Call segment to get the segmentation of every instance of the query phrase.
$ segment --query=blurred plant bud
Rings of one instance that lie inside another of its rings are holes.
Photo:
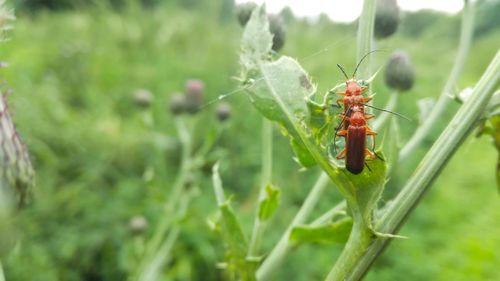
[[[169,104],[169,108],[170,112],[174,115],[177,115],[182,113],[185,112],[186,108],[186,97],[184,94],[178,93],[176,93],[171,96]]]
[[[1,189],[3,195],[13,198],[14,203],[19,206],[23,206],[31,201],[31,194],[34,183],[34,174],[27,148],[22,142],[9,113],[5,98],[5,94],[2,94],[0,98],[0,173]]]
[[[273,42],[272,49],[275,51],[279,51],[283,46],[285,42],[286,32],[286,26],[284,21],[281,15],[279,14],[270,14],[268,15],[269,25],[269,29],[270,31],[273,36]]]
[[[227,103],[220,103],[216,108],[216,116],[219,121],[225,121],[231,117],[232,110],[231,106]]]
[[[375,37],[380,39],[388,37],[394,33],[397,29],[400,20],[399,15],[400,11],[396,0],[376,0],[376,9],[375,20],[374,33]]]
[[[395,50],[391,55],[388,61],[385,71],[385,82],[389,87],[403,92],[408,90],[412,88],[415,80],[415,72],[414,67],[407,52],[400,50]]]
[[[148,222],[146,218],[145,217],[140,215],[135,215],[137,216],[132,217],[129,222],[129,229],[133,235],[139,235],[143,233],[147,230],[148,226]]]
[[[196,113],[200,108],[203,104],[203,93],[204,85],[202,81],[194,79],[191,79],[186,81],[186,108],[189,113]]]
[[[137,107],[142,108],[149,108],[151,104],[153,99],[153,95],[152,94],[149,90],[143,89],[139,89],[135,91],[134,96],[134,102]]]
[[[246,2],[244,3],[238,4],[235,8],[235,12],[238,20],[241,26],[245,26],[246,24],[249,20],[253,11],[257,6],[257,4],[253,2]]]

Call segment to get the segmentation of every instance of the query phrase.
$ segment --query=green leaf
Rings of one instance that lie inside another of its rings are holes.
[[[219,207],[222,215],[221,219],[222,226],[222,230],[231,250],[233,257],[239,260],[244,261],[246,257],[247,245],[247,238],[244,233],[242,227],[233,211],[228,202],[227,202]]]
[[[294,59],[287,57],[282,57],[276,61],[270,61],[271,56],[272,36],[269,31],[267,17],[264,7],[259,7],[253,12],[244,32],[242,42],[242,51],[239,59],[243,69],[243,82],[252,103],[265,117],[280,124],[285,134],[290,136],[292,146],[301,165],[308,167],[315,165],[316,163],[300,137],[310,135],[306,127],[306,120],[309,116],[309,109],[305,100],[315,92],[315,87],[310,81],[308,75]]]
[[[328,106],[325,104],[319,104],[315,102],[310,99],[307,99],[307,104],[309,111],[310,115],[309,117],[308,124],[312,131],[312,133],[316,138],[317,143],[320,143],[322,138],[327,131],[329,123],[330,123],[331,119],[328,113]]]
[[[242,39],[242,52],[240,58],[240,62],[245,69],[249,70],[258,68],[259,63],[268,59],[270,55],[272,44],[272,36],[269,30],[268,18],[264,6],[260,6],[253,11],[250,19],[246,25]]]
[[[352,218],[348,218],[334,223],[331,223],[313,227],[309,226],[297,226],[293,228],[290,234],[290,240],[302,241],[312,243],[345,243],[349,236],[350,232],[352,228],[353,222]]]
[[[261,202],[259,208],[259,219],[262,221],[269,219],[275,211],[278,205],[280,192],[279,190],[274,188],[270,185],[267,185],[266,188],[267,197],[263,200]]]
[[[353,216],[363,220],[365,225],[371,228],[372,213],[377,206],[377,203],[381,195],[386,181],[385,177],[387,168],[385,157],[380,150],[376,152],[382,160],[377,157],[372,161],[367,161],[366,163],[369,167],[365,167],[361,173],[357,175],[352,174],[344,168],[342,169],[347,177],[339,177],[340,180],[344,182],[343,185],[347,186],[352,198],[348,201],[351,212],[355,213]]]
[[[221,213],[220,221],[221,231],[223,238],[227,244],[228,248],[228,261],[233,265],[232,269],[236,269],[239,273],[243,280],[252,280],[252,273],[249,273],[246,261],[246,253],[248,249],[248,240],[238,219],[234,212],[230,206],[230,201],[225,199],[225,195],[223,190],[222,183],[218,170],[220,164],[216,163],[213,168],[213,184],[219,209]]]
[[[305,123],[306,119],[309,115],[309,109],[306,102],[306,98],[316,91],[312,84],[304,84],[302,80],[307,79],[307,74],[302,68],[294,59],[287,57],[282,57],[278,60],[273,62],[264,62],[260,65],[259,72],[253,87],[246,89],[254,106],[267,118],[280,124],[286,134],[290,136],[292,146],[298,158],[299,163],[306,167],[315,166],[315,161],[307,149],[299,135],[309,135]]]

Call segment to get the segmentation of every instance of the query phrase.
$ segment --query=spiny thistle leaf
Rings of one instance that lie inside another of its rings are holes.
[[[265,117],[280,124],[284,132],[291,137],[291,143],[300,164],[306,167],[315,165],[315,161],[300,138],[300,134],[309,135],[304,123],[309,116],[309,109],[305,100],[314,93],[316,89],[309,81],[308,75],[294,59],[284,56],[276,61],[269,61],[272,43],[272,36],[269,31],[267,18],[264,7],[259,7],[253,12],[250,20],[247,24],[242,38],[242,52],[240,58],[243,70],[244,81],[253,81],[250,87],[246,88],[252,103]]]

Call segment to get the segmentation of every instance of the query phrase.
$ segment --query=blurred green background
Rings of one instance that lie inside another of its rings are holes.
[[[196,139],[199,145],[207,132],[221,126],[213,114],[218,95],[236,91],[238,84],[232,77],[239,74],[238,56],[241,28],[233,13],[232,0],[198,1],[69,1],[17,0],[6,3],[15,8],[17,18],[6,42],[0,45],[0,60],[8,62],[10,66],[1,70],[2,78],[14,92],[7,97],[17,127],[30,152],[36,173],[36,186],[33,204],[17,213],[15,217],[19,241],[3,261],[6,280],[126,280],[133,266],[127,257],[135,239],[129,231],[129,219],[136,215],[145,216],[149,223],[148,238],[161,218],[162,206],[178,170],[179,144],[167,104],[171,94],[183,91],[186,79],[195,78],[205,82],[205,106],[199,115]],[[458,151],[401,231],[408,239],[394,241],[367,276],[366,280],[500,280],[500,206],[495,180],[497,152],[487,137],[470,137]],[[403,14],[403,20],[395,36],[376,42],[376,48],[389,51],[375,55],[374,66],[383,66],[392,49],[404,49],[410,54],[417,73],[415,88],[401,96],[397,111],[418,120],[418,100],[439,95],[454,61],[460,25],[460,15],[451,16],[429,11]],[[224,100],[232,105],[233,115],[216,148],[227,193],[233,195],[233,205],[242,219],[244,229],[250,234],[259,182],[261,146],[260,141],[261,118],[243,92],[236,92]],[[310,74],[319,91],[325,91],[344,79],[335,64],[340,63],[352,71],[355,64],[356,24],[333,23],[323,16],[316,21],[295,18],[287,13],[288,32],[282,53],[297,59]],[[209,226],[206,219],[215,217],[217,210],[208,166],[195,175],[200,191],[191,203],[178,240],[173,249],[173,257],[160,280],[222,280],[223,274],[215,265],[224,260],[224,248],[219,236]],[[275,128],[273,179],[281,191],[280,206],[264,236],[263,247],[267,252],[275,244],[320,172],[317,168],[300,173],[287,139]],[[479,0],[475,36],[459,87],[474,86],[500,45],[500,2]],[[276,276],[276,280],[322,280],[338,255],[342,245],[301,245],[290,257]],[[387,198],[395,194],[432,142],[428,141],[399,172],[387,187]],[[154,98],[149,110],[134,106],[134,93],[139,89],[150,90]],[[374,83],[375,104],[383,108],[390,92],[380,77]],[[340,195],[332,186],[323,198],[317,215],[340,200]],[[403,142],[411,135],[418,123],[400,120]],[[458,107],[454,103],[432,133],[435,138]]]

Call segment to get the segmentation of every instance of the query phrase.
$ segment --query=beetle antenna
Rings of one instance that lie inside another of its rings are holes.
[[[407,120],[407,121],[413,121],[409,118],[401,114],[391,111],[381,108],[365,103],[362,104],[369,107],[370,107],[377,110],[390,113]]]
[[[362,57],[356,67],[353,73],[352,78],[354,78],[357,71],[359,67],[365,58],[372,53],[379,51],[384,51],[382,50],[373,50],[369,52]]]
[[[349,81],[349,78],[344,69],[340,64],[337,64],[337,65],[345,76],[347,81],[348,79]]]

